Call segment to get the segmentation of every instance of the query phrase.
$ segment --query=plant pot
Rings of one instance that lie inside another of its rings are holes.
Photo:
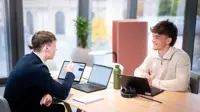
[[[88,53],[92,51],[90,48],[82,48],[78,47],[74,49],[71,56],[72,61],[83,62],[85,62],[87,66],[92,66],[93,64],[93,56],[92,55],[88,55]]]

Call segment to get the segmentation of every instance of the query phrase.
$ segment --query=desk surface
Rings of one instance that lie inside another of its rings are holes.
[[[72,88],[68,97],[64,102],[74,106],[82,110],[89,112],[128,112],[139,111],[166,112],[170,111],[171,112],[176,112],[180,111],[185,112],[191,111],[192,112],[200,112],[200,96],[190,93],[174,92],[166,91],[158,95],[153,97],[148,97],[155,100],[163,102],[162,104],[143,98],[142,97],[130,98],[129,99],[121,97],[120,92],[120,90],[115,90],[111,87],[108,87],[108,89],[91,93],[86,93],[76,90]],[[80,97],[89,94],[96,94],[101,96],[105,99],[99,101],[87,104],[82,104],[71,99],[75,97]],[[86,70],[83,75],[84,78],[87,78],[90,70],[92,70],[90,68],[86,68]],[[58,71],[55,71],[51,72],[53,77],[56,78],[58,74]]]
[[[170,112],[185,111],[190,111],[199,112],[200,110],[199,106],[200,104],[200,97],[197,95],[190,93],[184,93],[172,92],[166,91],[154,97],[151,97],[152,99],[163,102],[162,104],[140,97],[139,96],[135,98],[129,98],[129,99],[121,97],[120,92],[119,90],[115,90],[111,88],[108,88],[108,89],[96,92],[90,93],[86,93],[78,91],[79,90],[71,89],[71,91],[69,97],[63,102],[65,102],[76,107],[88,112],[106,112],[104,111],[113,112],[133,112],[134,110],[151,111],[160,111],[165,112],[172,111]],[[94,94],[103,96],[104,100],[102,100],[88,104],[83,104],[72,100],[73,97],[78,97],[83,96],[90,94]]]

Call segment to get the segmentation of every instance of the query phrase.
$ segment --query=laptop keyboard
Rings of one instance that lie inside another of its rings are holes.
[[[65,81],[63,80],[55,80],[61,84]],[[75,85],[79,83],[80,82],[73,82],[72,85]]]
[[[94,89],[92,90],[96,89],[101,88],[101,87],[90,84],[86,83],[87,84],[81,84],[73,85],[72,87],[86,89]],[[84,86],[83,87],[83,85],[84,85]]]
[[[96,88],[98,87],[91,84],[87,84],[89,83],[85,84],[84,83],[85,87],[90,88]]]
[[[86,86],[91,89],[94,88],[95,88],[97,87],[89,84]]]
[[[100,86],[87,83],[82,83],[84,84],[79,84],[73,85],[71,86],[75,89],[77,89],[81,91],[88,92],[92,92],[104,89],[106,88],[102,86],[103,87]]]

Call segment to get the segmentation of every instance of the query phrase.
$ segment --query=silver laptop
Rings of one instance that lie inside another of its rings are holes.
[[[94,64],[88,80],[87,83],[82,83],[82,84],[80,83],[72,86],[72,88],[88,93],[101,90],[106,89],[108,85],[108,83],[110,79],[111,73],[112,75],[113,68],[111,67],[109,67],[101,65]]]
[[[80,81],[84,71],[86,64],[87,63],[79,62],[74,62],[73,60],[73,73],[75,76],[75,78],[73,84],[78,84]],[[68,65],[69,63],[69,61],[64,61],[60,71],[58,77],[57,81],[61,83],[64,81],[66,74],[66,72],[64,72],[64,67]]]

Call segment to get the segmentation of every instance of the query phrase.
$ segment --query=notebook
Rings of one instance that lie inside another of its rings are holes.
[[[103,97],[99,95],[84,95],[86,96],[78,97],[73,98],[73,100],[78,102],[86,104],[94,102],[101,100],[103,100]]]

